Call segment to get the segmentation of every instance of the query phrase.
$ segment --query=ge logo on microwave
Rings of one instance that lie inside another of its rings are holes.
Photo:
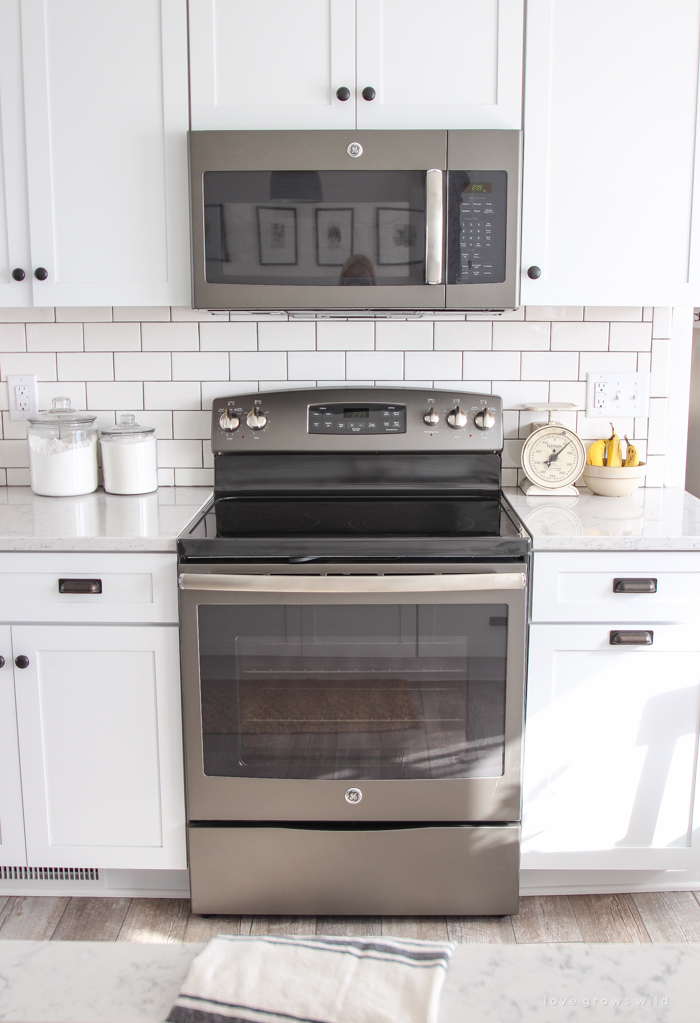
[[[347,152],[350,157],[357,158],[361,156],[363,152],[363,148],[361,144],[357,142],[351,142],[347,148]]]
[[[362,792],[357,788],[352,787],[348,789],[345,793],[345,798],[349,803],[354,804],[359,803],[362,798]]]

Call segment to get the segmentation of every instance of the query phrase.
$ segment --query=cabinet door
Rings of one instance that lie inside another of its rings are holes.
[[[429,5],[422,0],[357,0],[357,128],[407,129],[412,128],[521,128],[523,16],[523,0],[433,0]],[[368,102],[361,94],[368,87],[375,89],[376,97]]]
[[[697,216],[692,217],[694,192],[700,182],[700,161],[696,160],[698,69],[700,42],[700,1],[680,0],[663,6],[663,17],[655,0],[589,0],[585,3],[558,3],[553,0],[528,0],[525,71],[522,278],[522,303],[541,305],[693,305],[700,301],[700,275]],[[525,274],[533,264],[541,269],[540,279],[530,280]]]
[[[24,119],[22,100],[22,72],[19,0],[6,0],[0,6],[0,306],[23,307],[31,304],[31,268],[29,252],[29,231],[27,209]],[[14,269],[24,270],[24,281],[15,281],[11,276]]]
[[[190,61],[192,129],[352,129],[355,125],[355,0],[258,0],[190,0]],[[340,101],[335,94],[343,86],[351,92],[348,100]]]
[[[17,731],[11,636],[9,626],[0,626],[0,654],[5,661],[0,671],[0,866],[26,866],[26,861],[22,797]]]
[[[523,868],[682,869],[696,865],[699,842],[692,839],[700,685],[700,639],[697,629],[671,625],[653,626],[652,646],[614,646],[610,644],[610,625],[535,625],[531,627],[526,718],[524,785]],[[621,624],[620,629],[642,629],[648,626]]]
[[[12,633],[13,654],[29,658],[28,668],[15,668],[18,726],[29,865],[181,869],[186,867],[178,641],[175,627],[13,626]]]
[[[22,36],[32,268],[43,267],[49,274],[43,282],[32,277],[35,305],[147,305],[190,304],[186,132],[188,126],[186,8],[179,0],[22,0]]]

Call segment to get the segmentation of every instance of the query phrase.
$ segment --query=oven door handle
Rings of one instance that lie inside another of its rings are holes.
[[[431,169],[426,172],[426,251],[425,280],[426,284],[438,285],[442,283],[443,273],[443,172],[438,169]]]
[[[526,576],[524,572],[494,573],[472,574],[352,576],[288,576],[208,574],[184,573],[179,575],[179,586],[181,590],[212,592],[292,594],[303,593],[334,594],[439,593],[452,592],[522,590],[526,585]]]

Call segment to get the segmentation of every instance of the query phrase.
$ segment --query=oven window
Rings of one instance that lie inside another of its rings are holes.
[[[362,287],[424,284],[425,242],[425,172],[421,171],[220,171],[204,173],[205,247],[206,281],[212,283],[251,285],[342,286]]]
[[[199,605],[198,612],[204,773],[208,776],[313,779],[443,779],[494,777],[503,775],[506,687],[507,605]]]

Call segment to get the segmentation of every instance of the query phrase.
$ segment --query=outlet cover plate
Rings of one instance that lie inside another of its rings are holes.
[[[8,387],[9,415],[10,420],[26,420],[37,415],[38,411],[37,375],[8,375],[7,380]]]
[[[648,416],[649,404],[650,373],[587,373],[586,417],[609,419],[615,417],[623,418]]]

